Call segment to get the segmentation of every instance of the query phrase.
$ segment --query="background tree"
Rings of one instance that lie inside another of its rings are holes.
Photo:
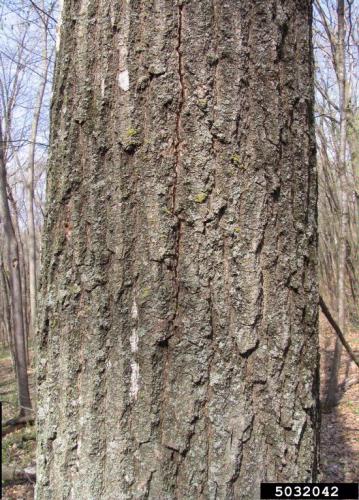
[[[317,471],[318,386],[316,177],[313,120],[313,76],[310,1],[120,2],[95,0],[77,4],[65,0],[55,78],[43,261],[41,323],[38,347],[38,499],[72,495],[81,498],[178,498],[258,498],[260,480],[315,482]]]
[[[320,234],[320,263],[322,294],[329,295],[333,310],[337,311],[338,323],[342,331],[346,330],[348,315],[352,322],[357,321],[358,254],[359,232],[357,215],[358,211],[357,185],[358,173],[355,169],[355,126],[349,125],[358,111],[357,77],[357,58],[358,46],[355,40],[358,32],[358,9],[349,2],[340,1],[336,2],[319,0],[315,2],[316,24],[316,41],[317,65],[316,80],[318,117],[317,122],[317,132],[320,194],[319,198]],[[338,392],[338,378],[341,359],[342,343],[337,339],[325,401],[326,407],[331,407],[337,402]]]
[[[2,237],[3,288],[0,297],[2,309],[7,312],[6,317],[11,319],[3,322],[3,327],[7,329],[5,336],[11,346],[19,346],[14,351],[15,372],[22,380],[21,384],[27,385],[27,368],[26,349],[28,342],[28,333],[33,339],[36,310],[36,262],[40,249],[36,242],[42,223],[42,208],[44,193],[44,157],[46,156],[48,119],[46,113],[46,102],[48,108],[49,94],[48,84],[51,77],[55,22],[51,15],[55,10],[56,5],[54,1],[42,2],[40,10],[36,4],[27,1],[3,2],[0,14],[1,27],[0,36],[1,45],[0,56],[0,97],[2,182],[3,214],[1,221]],[[14,294],[14,283],[10,279],[9,255],[6,254],[5,248],[11,248],[12,262],[16,262],[18,284],[15,298],[10,294]],[[20,407],[30,407],[29,401],[20,401]],[[29,398],[29,390],[26,386],[23,391]],[[20,345],[25,354],[19,356]]]
[[[28,414],[31,409],[31,404],[28,384],[27,365],[25,342],[24,322],[22,298],[22,291],[20,269],[18,243],[11,218],[10,209],[8,201],[6,189],[7,183],[4,144],[2,130],[0,125],[0,218],[3,228],[5,244],[4,260],[5,264],[4,268],[4,283],[8,282],[5,292],[9,291],[10,303],[11,323],[14,342],[14,356],[18,388],[20,416]]]
[[[40,75],[41,77],[39,84],[34,107],[32,119],[28,157],[28,173],[26,185],[27,197],[28,254],[29,272],[30,321],[33,334],[35,328],[37,313],[37,245],[36,224],[34,211],[35,195],[34,190],[36,141],[40,124],[41,110],[43,104],[45,92],[48,81],[48,76],[52,59],[52,54],[48,54],[49,50],[48,46],[49,26],[51,20],[45,10],[45,2],[42,0],[41,5],[41,10],[37,10],[42,26],[42,47],[41,60],[42,66]],[[49,12],[52,12],[56,2],[53,2]]]

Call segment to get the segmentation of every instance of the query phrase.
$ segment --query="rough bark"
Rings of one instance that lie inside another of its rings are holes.
[[[38,446],[37,497],[102,499],[159,498],[257,499],[261,480],[312,481],[317,477],[318,389],[316,173],[313,128],[313,74],[311,36],[311,1],[230,1],[99,1],[64,1],[52,110],[51,158],[48,173],[48,203],[44,234],[41,321],[38,343]]]

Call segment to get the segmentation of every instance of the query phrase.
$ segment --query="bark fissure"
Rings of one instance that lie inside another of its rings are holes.
[[[175,247],[174,266],[175,300],[175,308],[173,322],[174,327],[176,328],[176,319],[178,314],[180,287],[178,272],[180,253],[180,243],[183,229],[182,226],[183,222],[180,214],[176,213],[177,190],[180,172],[181,152],[181,121],[185,100],[185,91],[184,74],[182,48],[183,24],[183,4],[179,2],[178,9],[178,27],[176,52],[178,60],[178,69],[179,97],[178,108],[176,114],[175,139],[174,154],[175,163],[174,174],[174,180],[172,196],[172,211],[177,220]]]
[[[174,151],[175,166],[174,171],[174,179],[172,197],[172,210],[174,214],[176,211],[176,206],[177,186],[179,174],[181,149],[181,120],[185,97],[184,71],[183,67],[182,44],[182,34],[183,12],[183,4],[178,4],[178,22],[177,41],[176,52],[178,60],[178,72],[179,94],[178,108],[176,114],[175,138]]]

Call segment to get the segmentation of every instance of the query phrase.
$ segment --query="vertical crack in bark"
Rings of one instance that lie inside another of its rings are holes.
[[[174,299],[175,305],[173,318],[171,322],[171,331],[168,336],[171,337],[176,332],[176,320],[178,315],[179,299],[179,292],[180,290],[178,272],[179,263],[180,243],[182,232],[182,221],[176,213],[177,191],[179,174],[181,141],[181,119],[185,96],[184,85],[184,77],[182,55],[182,28],[183,6],[180,2],[178,5],[178,20],[176,54],[177,54],[177,67],[179,83],[179,97],[175,123],[174,138],[174,176],[172,192],[172,215],[177,219],[174,249],[173,268],[173,275],[175,294]],[[161,433],[163,433],[165,425],[165,408],[168,403],[168,395],[166,398],[166,388],[168,384],[169,365],[171,364],[171,351],[167,348],[164,357],[163,382],[163,396],[161,404]],[[175,476],[175,491],[177,488],[178,472],[179,464],[177,464]],[[163,442],[163,436],[160,441],[169,449],[168,443]],[[176,463],[172,453],[171,462]],[[174,450],[176,454],[178,450]]]
[[[182,48],[182,25],[183,9],[183,5],[180,4],[178,7],[178,23],[177,42],[176,51],[178,59],[178,70],[180,93],[179,97],[179,101],[176,119],[175,136],[175,144],[174,148],[175,164],[174,179],[172,197],[172,207],[173,213],[175,213],[176,205],[177,186],[179,165],[180,147],[181,143],[180,136],[181,119],[182,111],[184,103],[184,76],[183,71]]]
[[[175,299],[175,312],[173,321],[174,327],[178,311],[179,295],[179,288],[178,269],[180,246],[180,242],[182,231],[182,222],[179,217],[175,215],[176,209],[176,202],[178,178],[179,172],[180,156],[181,140],[180,135],[181,121],[181,117],[184,104],[185,95],[184,86],[184,76],[182,54],[182,30],[183,4],[178,4],[178,26],[177,41],[178,41],[176,49],[178,60],[178,71],[180,92],[179,101],[176,119],[175,136],[175,145],[174,150],[175,164],[174,179],[172,195],[172,212],[177,218],[177,228],[175,249],[174,278],[176,292]]]
[[[211,399],[210,395],[211,389],[211,375],[215,357],[215,353],[218,349],[215,336],[213,312],[212,287],[212,281],[216,271],[217,270],[213,269],[213,275],[209,282],[209,295],[208,302],[210,318],[211,336],[210,334],[211,346],[211,350],[208,363],[206,397],[204,408],[205,425],[207,438],[206,471],[205,475],[206,479],[206,486],[208,492],[210,477],[210,448],[213,437],[211,431],[212,431],[211,426],[208,403]],[[213,16],[213,29],[214,33],[213,42],[215,54],[218,54],[218,15],[216,1],[212,0]],[[218,64],[216,64],[213,75],[213,85],[212,89],[213,95],[213,114],[212,118],[214,124],[215,121],[215,111],[218,100],[217,84],[218,78]],[[211,147],[213,158],[217,159],[217,154],[215,138],[212,133],[211,140]],[[213,171],[213,185],[212,192],[216,192],[216,162]],[[217,496],[217,483],[214,497],[215,499]],[[219,218],[218,220],[218,230],[219,228]]]
[[[213,82],[213,89],[212,87],[213,95],[213,123],[215,123],[216,108],[218,103],[218,91],[217,87],[218,77],[218,62],[214,65]],[[214,38],[214,52],[217,57],[218,55],[218,15],[217,6],[215,1],[213,1],[213,16]],[[213,158],[217,161],[216,137],[212,134],[211,144],[212,148]],[[216,192],[216,162],[215,160],[213,171],[213,183],[212,192]]]

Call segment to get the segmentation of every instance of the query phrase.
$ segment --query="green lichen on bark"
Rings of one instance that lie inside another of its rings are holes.
[[[204,192],[199,192],[194,196],[194,200],[195,202],[200,204],[204,203],[207,199],[208,197],[208,193]]]

